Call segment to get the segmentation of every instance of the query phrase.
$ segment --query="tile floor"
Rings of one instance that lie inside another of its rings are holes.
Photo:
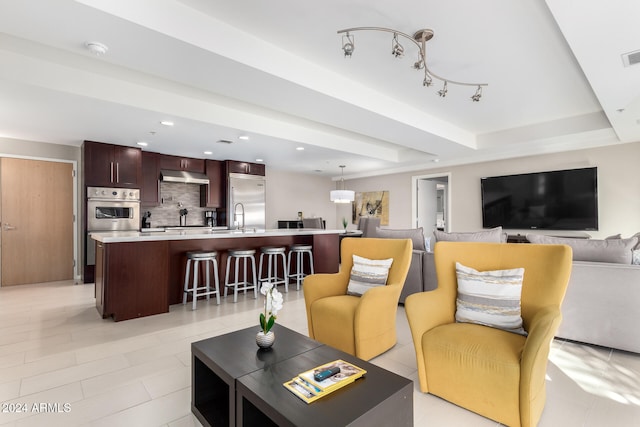
[[[7,426],[186,426],[200,426],[190,411],[190,343],[199,340],[256,324],[261,301],[242,296],[236,304],[223,300],[222,305],[199,303],[196,312],[183,305],[172,306],[170,313],[117,323],[99,318],[94,306],[93,285],[76,285],[71,281],[0,288],[0,410],[0,425]],[[547,402],[540,427],[603,426],[637,426],[640,421],[640,355],[555,340],[552,348],[547,376]],[[423,394],[418,390],[415,357],[404,310],[401,306],[398,311],[399,340],[395,347],[372,362],[415,381],[414,420],[416,426],[498,426],[498,424],[433,396]],[[306,318],[302,293],[294,290],[285,295],[285,305],[278,319],[279,323],[306,334]]]

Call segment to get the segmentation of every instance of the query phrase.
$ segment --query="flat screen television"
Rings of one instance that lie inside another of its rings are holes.
[[[505,229],[589,230],[598,230],[597,167],[587,168],[481,178],[483,228],[491,228],[501,226]]]

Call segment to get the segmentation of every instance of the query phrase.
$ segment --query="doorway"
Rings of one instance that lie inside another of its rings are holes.
[[[444,173],[442,174],[437,174],[416,176],[412,177],[413,196],[412,205],[412,212],[414,216],[412,223],[416,228],[423,227],[424,231],[425,237],[431,237],[434,230],[449,231],[451,226],[450,197],[450,173]]]
[[[2,222],[0,237],[0,285],[4,286],[70,280],[74,278],[75,227],[74,206],[74,164],[63,162],[2,157],[0,161],[0,211]]]

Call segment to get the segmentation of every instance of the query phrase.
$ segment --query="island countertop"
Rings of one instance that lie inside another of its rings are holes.
[[[182,240],[215,239],[266,237],[307,236],[329,234],[337,234],[347,236],[359,236],[363,233],[360,231],[354,231],[315,229],[283,229],[251,230],[242,231],[240,230],[217,230],[195,228],[191,229],[142,232],[135,231],[127,232],[95,232],[91,233],[91,238],[99,242],[109,243]]]
[[[257,231],[196,229],[136,232],[98,232],[90,234],[96,246],[96,274],[95,278],[96,308],[103,318],[111,317],[118,321],[168,312],[170,305],[182,303],[186,260],[186,253],[190,251],[217,251],[219,289],[223,289],[228,251],[232,249],[255,249],[259,263],[261,247],[280,246],[287,248],[294,244],[306,244],[312,246],[314,273],[336,273],[339,269],[339,259],[340,241],[342,237],[360,237],[361,232],[346,232],[342,230],[304,229],[281,229]]]

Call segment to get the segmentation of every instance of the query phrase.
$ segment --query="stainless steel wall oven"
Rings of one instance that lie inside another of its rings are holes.
[[[140,231],[140,189],[134,189],[101,187],[87,187],[87,239],[86,243],[87,253],[86,259],[88,265],[95,265],[95,243],[90,237],[91,232],[104,231],[119,232]]]

